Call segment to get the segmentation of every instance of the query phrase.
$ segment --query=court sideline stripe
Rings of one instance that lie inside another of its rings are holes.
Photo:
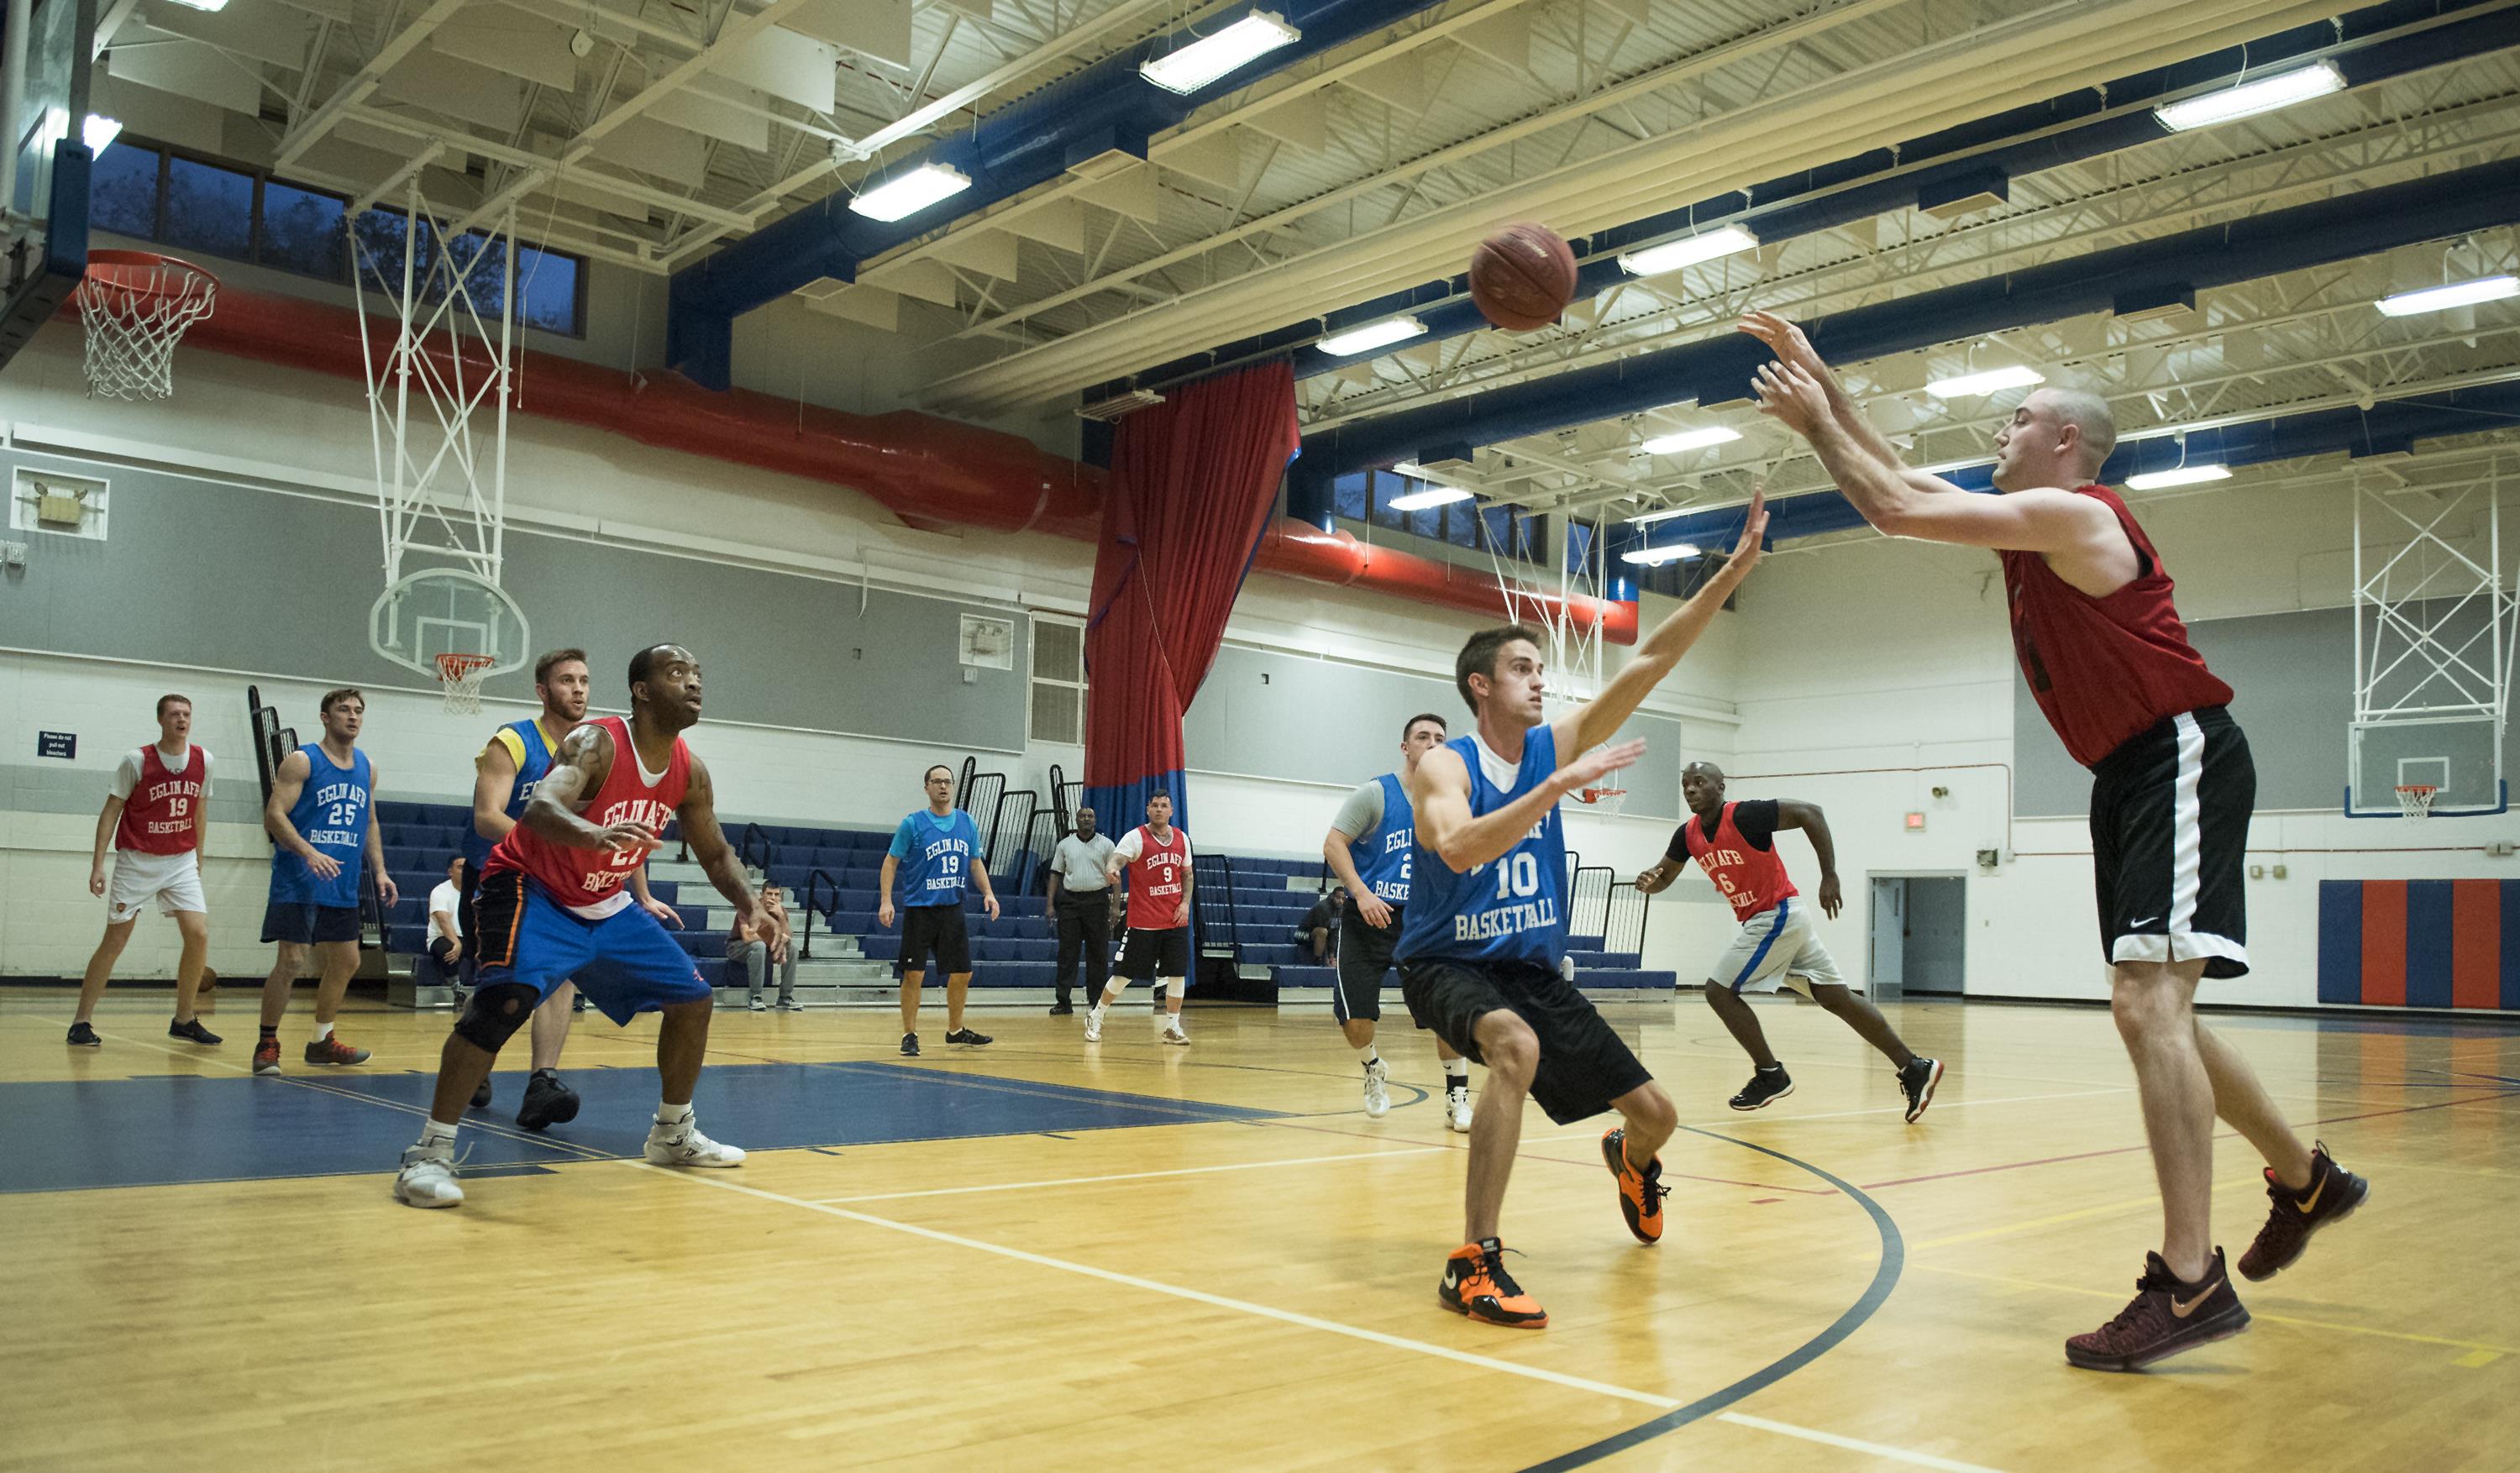
[[[1892,1216],[1863,1189],[1821,1167],[1770,1147],[1685,1124],[1680,1129],[1761,1152],[1822,1179],[1862,1207],[1871,1219],[1880,1241],[1880,1256],[1873,1277],[1861,1297],[1824,1329],[1788,1354],[1726,1387],[1631,1429],[1529,1466],[1521,1473],[1553,1473],[1583,1467],[1716,1414],[1795,1372],[1847,1339],[1878,1311],[1898,1283],[1905,1266],[1905,1242]]]
[[[1678,1406],[1675,1399],[1480,1355],[1026,1251],[747,1185],[715,1177],[652,1165],[643,1160],[621,1158],[618,1164],[662,1175],[694,1184],[794,1207],[847,1221],[1167,1296],[1573,1389],[1658,1407]]]
[[[1984,1466],[1828,1433],[1764,1418],[1727,1411],[1718,1413],[1716,1419],[1732,1424],[1783,1435],[1908,1464],[1942,1470],[1946,1473],[1998,1473]]]

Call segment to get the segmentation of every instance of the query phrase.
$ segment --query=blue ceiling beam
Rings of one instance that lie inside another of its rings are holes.
[[[2412,180],[2024,269],[1808,321],[1804,328],[1832,361],[1852,363],[2113,308],[2120,300],[2149,300],[2367,256],[2403,246],[2520,221],[2520,157]],[[1346,424],[1307,435],[1292,473],[1300,479],[1327,479],[1344,471],[1392,465],[1427,445],[1462,441],[1482,445],[1688,401],[1711,405],[1745,399],[1767,350],[1745,335],[1727,330],[1696,342]]]
[[[2299,414],[2127,442],[2103,466],[2099,480],[2121,486],[2129,476],[2190,465],[2222,464],[2232,469],[2339,451],[2356,456],[2406,453],[2418,440],[2469,434],[2520,424],[2520,382],[2509,382],[2383,402],[2366,411],[2351,407]],[[1741,525],[1744,508],[1734,506],[1647,524],[1610,529],[1605,547],[1613,565],[1622,565],[1620,555],[1637,547],[1692,544],[1712,552],[1728,548]],[[1852,504],[1831,490],[1798,495],[1770,504],[1770,542],[1780,543],[1851,529],[1866,524]],[[1945,478],[1968,491],[1993,494],[1990,465],[1951,471]]]
[[[2286,61],[2325,52],[2353,86],[2362,86],[2520,44],[2520,14],[2504,9],[2407,31],[2408,26],[2487,5],[2490,0],[2392,0],[2214,53],[2075,92],[1646,217],[1572,243],[1579,258],[1578,300],[1632,279],[1617,262],[1617,252],[1717,223],[1743,223],[1770,245],[1909,208],[1927,207],[1982,193],[2005,194],[2010,179],[2162,140],[2166,132],[2145,103],[2239,76],[2243,64],[2253,76]],[[1242,363],[1292,355],[1298,379],[1316,377],[1355,360],[1319,352],[1315,338],[1404,313],[1417,316],[1428,329],[1420,343],[1489,328],[1468,298],[1465,275],[1421,284],[1161,365],[1091,389],[1087,401],[1141,387],[1157,388]]]
[[[974,126],[884,166],[871,183],[931,163],[953,166],[973,181],[963,193],[896,222],[879,222],[847,209],[850,194],[840,190],[673,274],[669,290],[667,364],[712,389],[729,386],[733,319],[822,278],[853,282],[860,263],[910,243],[963,216],[1054,180],[1074,164],[1112,150],[1145,158],[1150,137],[1181,124],[1195,109],[1292,65],[1426,10],[1435,0],[1252,0],[1107,58],[982,117]],[[1272,11],[1300,32],[1300,38],[1185,96],[1157,86],[1139,75],[1139,67],[1263,8]]]

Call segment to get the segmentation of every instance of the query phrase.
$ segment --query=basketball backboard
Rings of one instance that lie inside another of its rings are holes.
[[[98,0],[31,0],[26,25],[9,25],[0,39],[0,108],[8,127],[7,152],[0,159],[0,366],[4,366],[55,313],[85,273],[92,148],[108,141],[109,125],[90,122],[89,97]]]
[[[440,677],[436,659],[440,654],[480,654],[490,656],[489,675],[521,669],[529,657],[529,629],[520,606],[499,587],[474,574],[452,568],[428,568],[407,574],[389,586],[371,608],[371,644],[377,654],[435,681]]]

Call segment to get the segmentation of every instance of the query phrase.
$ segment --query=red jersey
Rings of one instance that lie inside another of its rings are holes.
[[[2174,585],[2149,540],[2115,492],[2094,483],[2075,490],[2104,503],[2115,515],[2138,556],[2138,577],[2103,599],[2091,597],[2062,580],[2039,552],[2001,552],[2017,657],[2034,698],[2072,756],[2090,768],[2127,740],[2177,714],[2229,703],[2232,690],[2213,674],[2191,645],[2173,602]]]
[[[154,742],[141,750],[139,777],[126,799],[115,829],[115,849],[160,855],[173,855],[192,851],[198,846],[199,809],[207,781],[210,753],[199,744],[193,745],[182,773],[170,772],[158,746]]]
[[[630,901],[622,881],[648,858],[645,850],[591,850],[560,845],[535,833],[520,822],[498,842],[484,864],[484,873],[519,870],[538,882],[553,900],[582,916],[595,919],[616,913]],[[686,793],[691,759],[684,741],[677,736],[666,770],[652,780],[642,767],[624,717],[604,716],[587,723],[608,733],[614,750],[608,776],[595,794],[575,807],[578,814],[599,826],[633,821],[660,833]]]
[[[1746,920],[1775,908],[1780,901],[1798,894],[1775,846],[1772,833],[1765,849],[1753,845],[1736,825],[1737,802],[1725,803],[1713,836],[1706,834],[1702,821],[1693,815],[1682,827],[1688,855],[1702,868],[1734,910],[1738,919]]]
[[[1139,857],[1127,863],[1128,900],[1126,922],[1131,929],[1164,930],[1184,924],[1178,917],[1191,869],[1191,856],[1186,834],[1178,827],[1169,828],[1169,840],[1159,843],[1147,826],[1142,826],[1129,836],[1141,847]]]

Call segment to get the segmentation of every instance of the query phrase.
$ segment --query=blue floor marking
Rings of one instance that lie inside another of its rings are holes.
[[[1904,1268],[1904,1239],[1892,1218],[1878,1203],[1855,1185],[1815,1165],[1763,1145],[1685,1125],[1682,1130],[1755,1150],[1818,1177],[1862,1206],[1871,1218],[1880,1239],[1880,1259],[1874,1274],[1863,1295],[1824,1329],[1793,1351],[1754,1372],[1703,1398],[1613,1436],[1529,1466],[1523,1473],[1552,1473],[1582,1467],[1690,1424],[1725,1409],[1796,1371],[1843,1342],[1875,1314],[1896,1286]]]
[[[414,1138],[434,1087],[430,1075],[328,1073],[270,1080],[169,1075],[125,1080],[0,1084],[0,1114],[20,1139],[47,1141],[45,1151],[0,1151],[0,1193],[386,1172]],[[884,1064],[822,1066],[780,1064],[712,1067],[702,1074],[694,1104],[710,1135],[752,1151],[1283,1117],[1279,1112]],[[499,1097],[488,1110],[468,1111],[463,1138],[472,1167],[549,1167],[565,1161],[638,1156],[657,1098],[654,1074],[646,1069],[588,1069],[565,1075],[585,1100],[578,1120],[528,1139],[513,1125],[519,1076],[494,1075]]]

